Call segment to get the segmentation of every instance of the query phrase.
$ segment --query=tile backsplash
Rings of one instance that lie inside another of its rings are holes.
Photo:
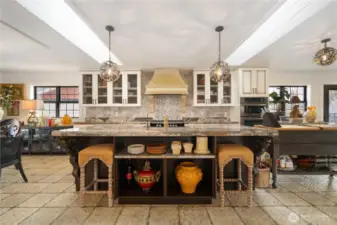
[[[189,86],[188,89],[188,94],[186,100],[186,112],[180,112],[180,95],[161,95],[155,96],[155,109],[153,113],[148,113],[148,98],[145,94],[145,87],[149,82],[153,76],[153,72],[144,71],[141,75],[141,107],[87,107],[86,110],[85,117],[89,118],[98,117],[118,117],[127,118],[131,119],[135,117],[146,117],[147,115],[156,119],[163,119],[164,115],[168,115],[170,119],[180,119],[183,117],[202,117],[200,118],[208,117],[225,116],[230,116],[230,107],[193,107],[193,70],[181,72],[181,76]]]
[[[180,106],[180,96],[178,95],[159,95],[155,97],[155,112],[154,119],[159,120],[163,120],[166,115],[167,115],[170,120],[177,120],[181,119]]]

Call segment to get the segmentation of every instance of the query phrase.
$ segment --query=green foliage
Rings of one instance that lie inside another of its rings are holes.
[[[289,92],[281,88],[280,91],[280,96],[277,92],[273,92],[269,94],[269,98],[270,97],[274,100],[271,102],[276,103],[289,103],[289,100],[290,96]]]

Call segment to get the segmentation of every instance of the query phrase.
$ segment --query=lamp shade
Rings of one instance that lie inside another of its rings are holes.
[[[24,100],[22,106],[23,109],[28,110],[43,110],[44,108],[44,102],[41,100]]]

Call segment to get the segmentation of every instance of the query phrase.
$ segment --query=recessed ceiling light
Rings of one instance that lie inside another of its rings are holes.
[[[267,19],[258,29],[235,50],[225,61],[229,64],[235,66],[241,65],[251,58],[276,41],[292,30],[297,26],[307,19],[312,16],[319,11],[327,6],[333,0],[287,0],[284,4]]]
[[[99,38],[88,26],[73,10],[64,0],[45,0],[41,1],[35,0],[17,0],[17,2],[52,28],[59,33],[68,40],[99,63],[105,62],[106,58],[106,53],[108,49],[105,45]],[[111,52],[111,59],[119,65],[122,65],[122,62]]]

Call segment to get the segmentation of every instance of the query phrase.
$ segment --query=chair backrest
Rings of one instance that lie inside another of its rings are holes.
[[[0,135],[3,137],[17,137],[19,134],[20,136],[21,129],[21,125],[19,121],[15,119],[8,119],[0,121]]]
[[[0,121],[0,136],[1,134],[0,141],[0,168],[4,168],[8,166],[16,164],[21,158],[21,150],[23,137],[20,132],[21,132],[21,126],[19,121],[14,119],[10,119],[6,120]]]

